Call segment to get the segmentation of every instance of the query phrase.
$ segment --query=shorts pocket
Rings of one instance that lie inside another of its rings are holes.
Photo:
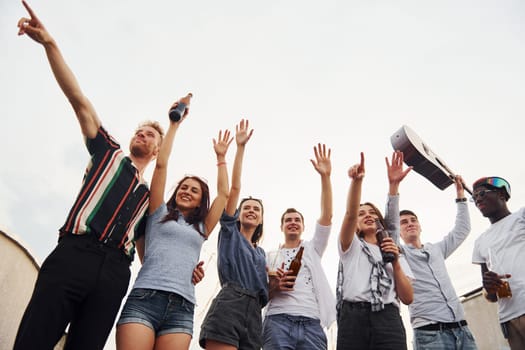
[[[181,304],[181,308],[187,312],[192,314],[193,316],[194,310],[194,304],[184,298],[180,297],[182,298]]]
[[[156,293],[156,291],[155,290],[139,288],[134,288],[130,293],[127,299],[142,300],[153,297]]]

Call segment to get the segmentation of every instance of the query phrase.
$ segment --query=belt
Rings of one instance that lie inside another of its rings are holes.
[[[360,308],[371,309],[371,303],[369,302],[357,302],[343,301],[352,308]]]
[[[441,323],[441,322],[429,324],[424,326],[418,327],[415,329],[419,330],[436,331],[440,331],[450,329],[461,328],[459,327],[467,326],[467,322],[464,320],[457,322]]]
[[[351,308],[356,309],[366,309],[371,310],[372,307],[370,302],[358,301],[360,302],[353,302],[345,300],[343,301],[343,305],[346,305]],[[387,308],[391,307],[395,307],[393,303],[388,303],[383,305],[385,306],[383,307]]]

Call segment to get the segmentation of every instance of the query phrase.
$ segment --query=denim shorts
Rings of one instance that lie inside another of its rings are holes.
[[[157,337],[165,334],[178,333],[185,333],[191,336],[193,335],[194,304],[190,302],[178,294],[169,292],[149,289],[135,288],[130,293],[123,308],[120,318],[117,323],[117,325],[128,323],[140,323],[154,330]]]
[[[201,328],[199,344],[202,348],[206,348],[206,340],[212,340],[233,346],[240,350],[260,350],[262,345],[262,321],[260,301],[258,296],[252,292],[233,284],[226,283],[212,303],[209,309]]]

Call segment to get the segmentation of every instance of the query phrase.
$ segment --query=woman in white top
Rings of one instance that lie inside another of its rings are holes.
[[[377,218],[385,227],[391,229],[394,238],[399,237],[398,187],[400,182],[412,168],[403,169],[403,153],[395,152],[392,157],[392,164],[386,159],[389,184],[388,211],[393,217],[384,220],[379,210],[371,203],[360,204],[362,183],[365,173],[364,156],[361,152],[361,162],[350,168],[348,174],[352,181],[348,195],[346,212],[343,221],[339,239],[340,269],[338,279],[338,330],[337,349],[375,349],[407,349],[406,336],[400,315],[398,298],[405,304],[411,304],[413,297],[413,291],[409,277],[411,273],[394,239],[388,237],[379,245],[376,235],[376,222]],[[395,254],[392,263],[384,263],[381,251]]]

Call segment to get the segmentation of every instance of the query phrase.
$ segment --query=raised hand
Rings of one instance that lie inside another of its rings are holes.
[[[248,131],[249,127],[249,121],[244,119],[243,118],[237,126],[236,124],[236,143],[239,147],[239,145],[243,146],[248,142],[252,135],[254,130],[252,129]]]
[[[189,112],[191,99],[194,95],[192,93],[188,93],[187,95],[174,102],[170,108],[168,113],[170,118],[170,123],[181,123],[187,116]],[[183,111],[177,108],[181,103],[185,106]],[[182,111],[182,116],[181,114]]]
[[[365,175],[364,154],[362,151],[360,154],[361,159],[359,164],[356,164],[351,167],[348,171],[348,176],[353,180],[358,180],[363,179]]]
[[[19,20],[17,25],[19,29],[18,35],[22,35],[26,34],[32,39],[39,43],[44,44],[52,41],[52,38],[42,23],[36,15],[30,6],[24,1],[21,1],[29,14],[30,18],[23,17]]]
[[[464,188],[463,184],[464,184],[462,177],[459,175],[455,175],[453,180],[454,180],[455,185],[456,189],[456,193],[457,197],[455,198],[464,198]]]
[[[410,171],[413,167],[409,167],[405,169],[403,165],[404,159],[403,153],[400,151],[396,151],[392,154],[391,163],[389,161],[387,157],[385,157],[387,168],[388,179],[390,184],[399,184],[405,177]]]
[[[217,158],[221,157],[224,158],[228,149],[229,146],[233,140],[233,137],[230,137],[230,131],[225,129],[224,133],[221,131],[219,131],[217,141],[214,137],[213,142],[214,150],[217,156]]]
[[[331,154],[331,149],[329,148],[327,149],[325,144],[319,144],[314,148],[315,160],[311,159],[310,160],[316,171],[321,175],[330,176],[331,172],[331,162],[330,158]]]

